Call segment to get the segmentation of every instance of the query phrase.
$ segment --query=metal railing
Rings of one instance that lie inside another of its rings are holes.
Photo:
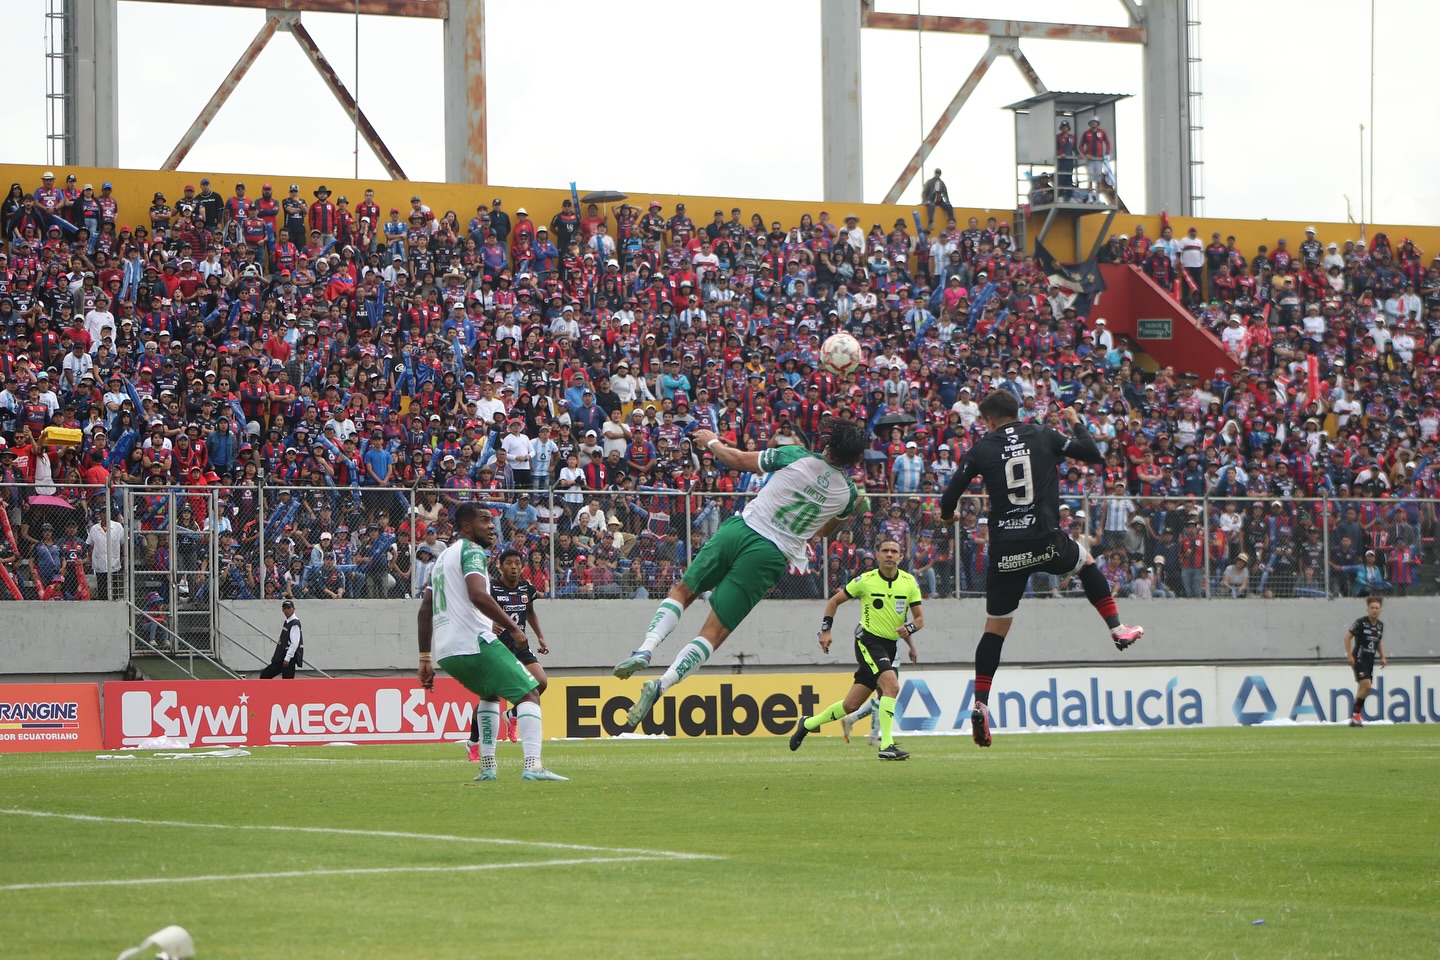
[[[755,490],[678,490],[648,487],[605,491],[382,488],[249,486],[189,488],[55,486],[43,494],[33,486],[0,486],[0,599],[123,599],[145,609],[147,597],[188,577],[190,597],[198,590],[218,604],[251,599],[399,599],[419,595],[431,563],[451,537],[450,514],[458,502],[477,499],[496,513],[501,549],[520,550],[528,578],[550,599],[654,598],[668,590],[727,516],[741,512]],[[1434,596],[1440,571],[1440,501],[1415,499],[1104,497],[1062,487],[1061,524],[1096,557],[1118,596],[1343,598],[1364,592]],[[770,595],[779,599],[822,599],[873,564],[880,537],[897,537],[927,597],[983,596],[990,549],[983,496],[964,497],[956,525],[940,524],[938,493],[862,492],[853,515],[831,539],[811,543],[806,570],[792,569]],[[88,528],[113,520],[124,530],[125,574],[101,587],[92,568]],[[1029,589],[1038,597],[1080,593],[1071,579],[1036,575]],[[216,650],[198,635],[189,639],[201,652]]]

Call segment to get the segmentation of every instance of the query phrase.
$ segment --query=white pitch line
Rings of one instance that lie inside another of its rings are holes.
[[[162,877],[11,884],[0,886],[0,892],[101,887],[145,886],[167,884],[305,878],[321,876],[352,876],[409,873],[433,873],[466,872],[543,867],[573,866],[578,865],[664,861],[676,858],[659,856],[633,856],[626,857],[576,858],[544,861],[440,866],[385,867],[371,868],[327,869],[181,877]]]
[[[0,814],[7,815],[60,819],[85,822],[126,824],[180,828],[302,833],[496,845],[610,854],[627,854],[650,858],[682,860],[720,860],[726,858],[720,856],[638,848],[616,848],[565,843],[376,830],[274,825],[221,824],[60,813],[17,809],[0,809]]]

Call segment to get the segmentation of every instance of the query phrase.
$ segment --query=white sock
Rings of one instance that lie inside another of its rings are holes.
[[[661,677],[659,682],[662,693],[670,689],[705,663],[713,655],[713,649],[708,641],[702,637],[697,637],[679,651],[674,661]]]
[[[493,767],[496,750],[496,743],[500,714],[498,702],[481,700],[478,704],[476,712],[480,735],[480,750],[482,761],[482,769]]]
[[[872,699],[867,701],[860,707],[845,718],[853,723],[870,715],[876,710],[876,701]]]
[[[667,598],[659,606],[646,631],[640,650],[652,653],[669,635],[678,625],[683,614],[683,607],[675,600]]]
[[[516,706],[517,729],[522,745],[525,769],[532,770],[541,769],[542,718],[540,704],[529,701],[523,701]]]

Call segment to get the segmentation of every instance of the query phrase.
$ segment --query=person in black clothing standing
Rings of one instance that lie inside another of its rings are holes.
[[[948,198],[948,190],[944,182],[941,178],[941,170],[936,167],[933,177],[924,184],[922,198],[927,210],[927,232],[933,229],[933,223],[935,212],[937,206],[945,210],[948,219],[954,219],[954,209]]]
[[[1382,597],[1372,596],[1366,600],[1367,615],[1354,621],[1344,639],[1347,660],[1353,671],[1357,684],[1354,709],[1348,726],[1355,727],[1363,726],[1363,708],[1372,685],[1375,660],[1378,654],[1382,667],[1388,664],[1383,645],[1384,622],[1379,619],[1383,603]]]
[[[1143,627],[1122,625],[1109,585],[1084,546],[1071,539],[1060,527],[1058,469],[1066,458],[1100,465],[1105,459],[1076,410],[1067,406],[1060,411],[1071,431],[1069,435],[1019,419],[1019,402],[1014,394],[1004,389],[989,393],[979,404],[979,415],[989,431],[967,451],[941,499],[941,523],[955,523],[958,500],[976,477],[982,478],[990,503],[988,523],[991,544],[986,583],[987,622],[976,652],[975,705],[971,717],[973,737],[978,746],[989,747],[992,738],[988,699],[1003,644],[1031,573],[1077,574],[1086,596],[1105,621],[1117,649],[1124,650],[1144,635]]]
[[[270,679],[280,676],[286,679],[294,679],[297,667],[303,664],[303,642],[301,622],[295,615],[295,606],[292,600],[287,599],[282,604],[282,609],[285,619],[271,661],[259,675],[259,679]]]

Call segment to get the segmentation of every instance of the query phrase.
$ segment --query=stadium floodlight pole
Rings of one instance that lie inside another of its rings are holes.
[[[355,0],[354,17],[355,76],[354,83],[354,99],[355,107],[352,115],[354,134],[353,156],[354,162],[354,178],[358,180],[358,163],[360,139],[359,113],[360,93],[360,0]]]
[[[1375,45],[1376,23],[1376,5],[1375,0],[1371,0],[1370,9],[1370,66],[1369,89],[1369,155],[1370,165],[1369,174],[1370,208],[1371,216],[1375,218],[1374,205],[1374,183],[1375,165],[1374,142],[1375,114]]]
[[[1359,157],[1360,167],[1360,222],[1362,229],[1362,238],[1364,231],[1364,227],[1366,223],[1365,172],[1365,126],[1362,122],[1359,126],[1359,141],[1360,153]]]

